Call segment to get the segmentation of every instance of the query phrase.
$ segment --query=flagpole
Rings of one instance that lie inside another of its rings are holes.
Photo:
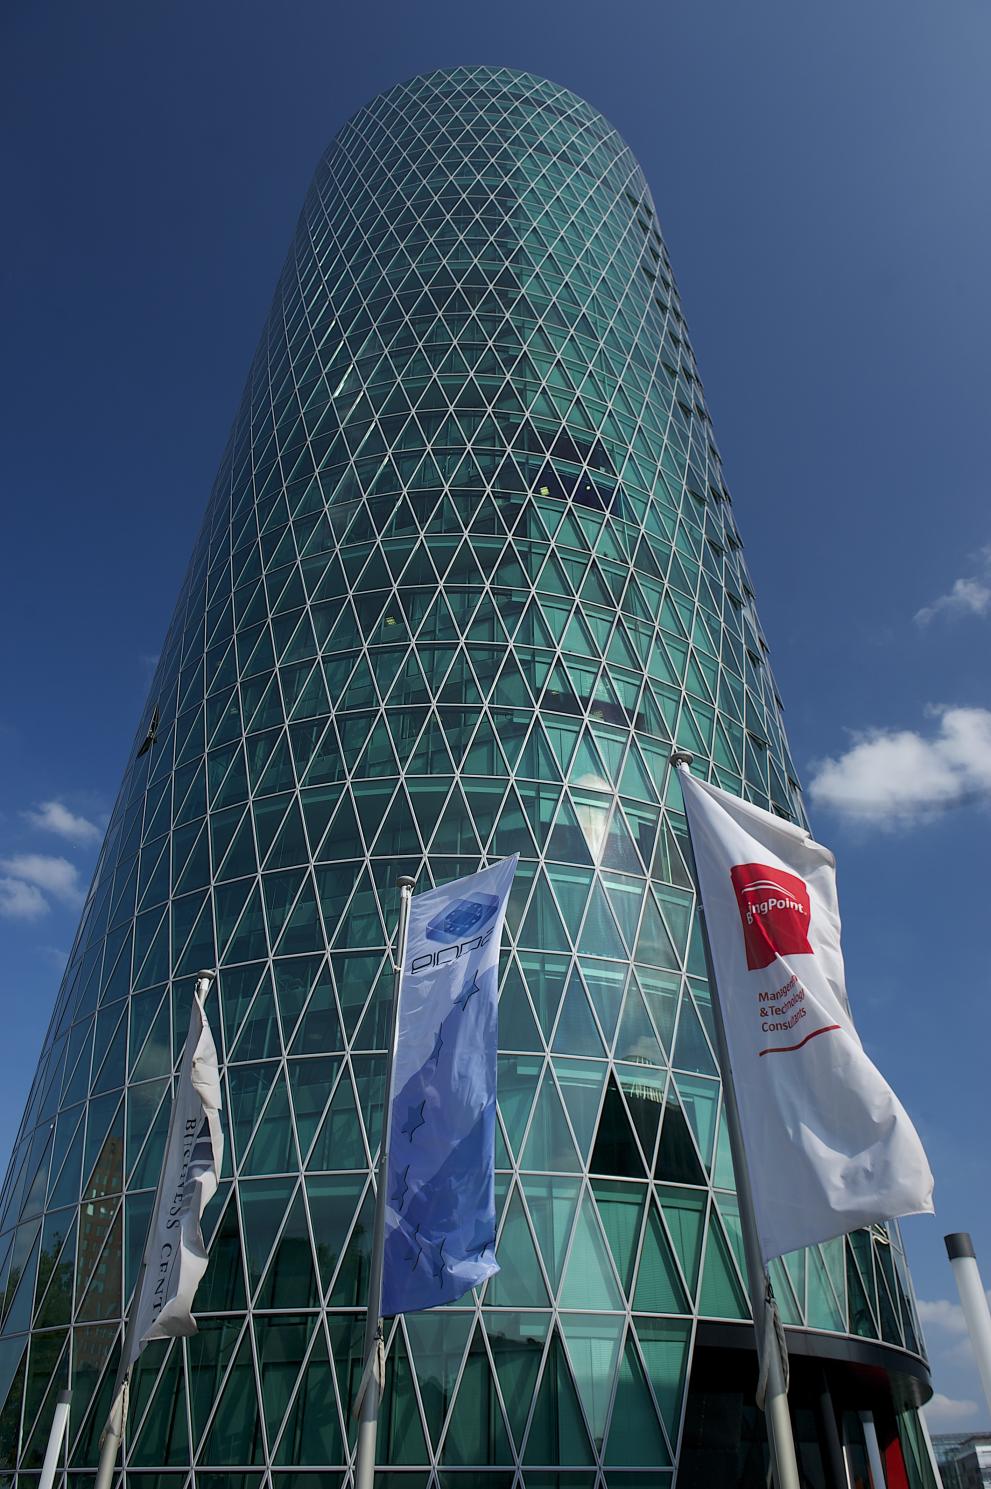
[[[147,1267],[147,1238],[128,1314],[120,1360],[112,1397],[110,1414],[100,1442],[100,1456],[94,1489],[110,1489],[127,1415],[127,1392],[129,1388],[134,1340],[138,1311],[135,1305],[141,1294]],[[192,1058],[195,1047],[187,1034],[180,1071],[173,1097],[169,1123],[155,1198],[149,1219],[148,1235],[159,1212],[167,1158],[172,1141],[177,1103],[175,1093]],[[214,969],[197,973],[195,998],[205,999],[217,975]]]
[[[760,1246],[746,1150],[743,1139],[737,1098],[713,963],[690,829],[688,833],[689,865],[695,889],[707,975],[712,997],[717,1052],[723,1091],[723,1103],[735,1178],[761,1379],[767,1378],[763,1404],[773,1473],[776,1489],[801,1489],[782,1358],[783,1342],[779,1351],[775,1306]],[[694,758],[690,752],[675,750],[669,760],[676,771],[688,770]]]
[[[373,1489],[374,1481],[378,1414],[383,1383],[379,1377],[377,1357],[383,1338],[380,1312],[382,1291],[388,1154],[391,1132],[391,1090],[396,1051],[400,989],[407,941],[409,909],[415,880],[406,875],[399,877],[400,905],[389,1040],[389,1052],[385,1083],[382,1134],[376,1183],[376,1194],[363,1355],[363,1372],[359,1388],[359,1419],[355,1465],[354,1489]]]
[[[69,1416],[72,1393],[71,1389],[64,1389],[58,1396],[39,1483],[38,1489],[53,1489],[54,1480],[58,1469]]]

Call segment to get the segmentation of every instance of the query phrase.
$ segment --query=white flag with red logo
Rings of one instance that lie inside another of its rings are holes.
[[[762,1253],[765,1260],[869,1224],[909,1213],[932,1212],[933,1179],[921,1142],[901,1103],[865,1053],[853,1025],[846,996],[833,856],[804,830],[713,786],[705,784],[679,769],[748,1161]]]

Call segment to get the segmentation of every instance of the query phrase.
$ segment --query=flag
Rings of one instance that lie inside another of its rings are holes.
[[[806,831],[713,786],[702,784],[683,768],[679,770],[726,1039],[754,1199],[761,1250],[765,1260],[895,1216],[932,1211],[933,1180],[921,1142],[903,1107],[864,1051],[853,1024],[846,994],[833,856]]]
[[[217,1053],[203,1002],[210,985],[204,974],[197,981],[186,1044],[175,1096],[156,1209],[150,1223],[138,1296],[135,1301],[129,1355],[121,1364],[122,1372],[134,1363],[147,1341],[196,1333],[196,1324],[191,1311],[196,1290],[209,1261],[200,1225],[204,1208],[216,1191],[221,1171],[224,1143],[219,1114],[222,1105]]]
[[[412,897],[407,942],[401,974],[386,1174],[385,1242],[381,1312],[384,1316],[430,1308],[455,1300],[499,1270],[495,1255],[494,1146],[495,1129],[498,968],[502,927],[518,857],[510,858],[478,873]]]

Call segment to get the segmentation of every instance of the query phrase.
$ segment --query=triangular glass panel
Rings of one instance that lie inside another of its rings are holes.
[[[625,1316],[575,1313],[562,1315],[562,1327],[575,1377],[596,1448],[601,1451],[609,1403],[612,1393],[625,1324]]]
[[[308,1177],[305,1181],[306,1192],[316,1246],[316,1253],[322,1293],[327,1293],[342,1255],[366,1180],[363,1174]]]
[[[644,1158],[636,1141],[615,1077],[611,1075],[608,1081],[597,1133],[590,1163],[590,1170],[602,1174],[640,1179],[646,1177]],[[650,1084],[643,1093],[648,1107],[644,1120],[646,1124],[658,1121],[654,1109],[656,1102],[654,1087]],[[636,1087],[633,1092],[635,1099],[640,1093]],[[639,1084],[639,1071],[635,1078]]]
[[[716,1214],[713,1210],[710,1215],[699,1305],[699,1311],[707,1317],[718,1318],[745,1319],[751,1315],[732,1261],[729,1248]]]
[[[814,1247],[809,1250],[809,1262],[807,1286],[808,1325],[812,1328],[824,1329],[841,1334],[845,1328],[845,1323],[818,1248]]]
[[[600,1025],[604,1033],[607,1047],[612,1043],[621,1006],[626,971],[623,967],[590,959],[582,959],[579,963]]]
[[[664,1048],[670,1049],[673,1040],[679,1001],[680,978],[677,974],[667,973],[646,968],[637,968],[637,976],[648,1007]]]
[[[443,1423],[452,1399],[474,1314],[470,1312],[444,1310],[440,1312],[420,1312],[404,1317],[413,1367],[419,1386],[429,1433],[434,1446],[438,1446]]]
[[[878,1339],[879,1333],[873,1312],[868,1300],[868,1296],[848,1237],[846,1244],[847,1276],[847,1292],[850,1326],[852,1332],[869,1339]]]
[[[268,870],[286,868],[307,863],[309,855],[308,845],[303,829],[302,817],[296,800],[293,796],[289,801],[288,810],[263,866]],[[256,824],[257,824],[259,807],[255,807]]]
[[[680,967],[680,962],[652,895],[648,893],[646,897],[642,922],[636,950],[636,960],[656,967],[675,968]]]
[[[486,1290],[485,1301],[488,1306],[531,1307],[547,1307],[549,1302],[525,1212],[518,1190],[514,1186],[504,1213],[497,1241],[496,1252],[500,1270],[490,1281]]]
[[[555,1056],[553,1064],[564,1101],[578,1145],[579,1152],[583,1162],[587,1160],[590,1145],[595,1129],[607,1066],[603,1060],[571,1059]]]
[[[281,1224],[293,1199],[295,1179],[290,1177],[252,1181],[242,1180],[238,1188],[243,1224],[244,1247],[250,1288],[253,1295],[261,1280]]]
[[[624,1292],[629,1295],[633,1278],[633,1272],[639,1240],[646,1186],[607,1180],[593,1180],[592,1187],[605,1231]]]
[[[333,1087],[340,1064],[339,1060],[327,1057],[303,1060],[293,1059],[288,1062],[288,1079],[296,1129],[302,1155],[306,1154],[322,1116],[329,1094]]]
[[[500,1055],[498,1061],[498,1098],[499,1106],[508,1139],[514,1151],[518,1152],[524,1136],[543,1062],[538,1058]]]
[[[608,1251],[591,1197],[585,1193],[580,1204],[560,1299],[562,1308],[580,1307],[612,1310],[620,1310],[625,1306],[611,1266]]]
[[[661,1067],[665,1064],[664,1056],[658,1041],[638,986],[635,979],[631,979],[628,987],[626,1003],[615,1047],[615,1058]]]
[[[518,936],[518,945],[545,951],[566,951],[570,949],[569,941],[543,871],[538,871],[531,900]]]
[[[673,1061],[675,1067],[682,1070],[694,1071],[704,1075],[714,1076],[718,1074],[714,1058],[708,1044],[694,1003],[686,989],[682,998]]]
[[[719,1083],[715,1080],[709,1080],[695,1076],[678,1075],[675,1081],[683,1109],[689,1121],[705,1166],[710,1167],[712,1158],[720,1091]]]
[[[664,1110],[660,1139],[654,1169],[654,1177],[665,1181],[699,1186],[705,1184],[705,1175],[685,1116],[675,1091],[669,1088]]]
[[[525,743],[516,766],[516,776],[549,782],[560,781],[560,771],[540,724],[539,719],[535,719],[532,729]]]
[[[365,1194],[353,1228],[345,1245],[340,1265],[327,1301],[330,1308],[351,1308],[359,1306],[367,1299],[368,1291],[374,1209],[372,1192],[370,1185]]]
[[[281,1040],[275,1000],[270,977],[266,972],[231,1050],[231,1059],[239,1061],[245,1061],[278,1057],[281,1053]]]
[[[534,1406],[524,1457],[525,1463],[576,1465],[590,1464],[595,1461],[585,1425],[576,1389],[559,1335],[556,1331],[552,1334],[541,1383]]]
[[[335,1170],[357,1170],[368,1166],[362,1138],[355,1099],[346,1066],[342,1073],[306,1165],[308,1172]]]
[[[162,1465],[179,1466],[188,1461],[189,1449],[186,1419],[186,1391],[181,1346],[174,1345],[160,1371],[162,1347],[147,1349],[137,1369],[144,1367],[146,1356],[153,1355],[148,1362],[148,1391],[152,1394],[144,1400],[134,1401],[135,1390],[133,1384],[129,1413],[132,1435],[129,1450],[129,1462],[141,1468]]]
[[[204,1234],[210,1252],[211,1262],[197,1292],[197,1310],[203,1313],[244,1311],[246,1303],[241,1237],[237,1202],[232,1189],[226,1194],[220,1193],[211,1206],[212,1214],[208,1213],[213,1229],[205,1225]],[[133,1200],[127,1201],[129,1234],[133,1238],[138,1230],[132,1226]],[[145,1228],[141,1228],[138,1239],[143,1250]]]
[[[599,880],[593,884],[578,951],[619,961],[629,956],[620,936],[605,893]]]
[[[655,1207],[650,1206],[639,1264],[634,1304],[635,1309],[653,1313],[690,1313],[690,1303],[685,1293],[663,1224]]]
[[[512,1434],[518,1446],[522,1443],[526,1423],[533,1401],[550,1315],[546,1313],[499,1311],[485,1316],[488,1339]]]
[[[258,1319],[255,1325],[255,1338],[258,1362],[261,1400],[264,1406],[269,1439],[276,1437],[293,1392],[307,1349],[314,1325],[314,1316],[292,1314]]]
[[[601,1040],[580,978],[576,970],[570,977],[562,1004],[553,1043],[555,1053],[600,1057],[604,1054]]]
[[[538,1051],[542,1049],[542,1042],[517,964],[513,960],[506,974],[500,993],[498,1009],[498,1032],[500,1048],[509,1050]]]
[[[465,1362],[446,1430],[441,1457],[444,1464],[460,1466],[512,1462],[512,1453],[485,1344],[485,1337],[480,1323],[476,1328]]]
[[[683,1272],[693,1296],[697,1288],[703,1243],[706,1196],[704,1190],[692,1190],[678,1187],[658,1185],[657,1192],[669,1234],[673,1241]]]
[[[211,1427],[200,1450],[200,1459],[205,1464],[262,1463],[264,1450],[261,1426],[261,1414],[257,1397],[250,1341],[246,1330],[238,1349],[219,1400],[214,1396],[216,1406]]]
[[[334,1391],[333,1370],[322,1329],[317,1328],[317,1336],[300,1380],[299,1388],[288,1412],[274,1459],[276,1463],[315,1467],[342,1461],[343,1445]],[[291,1489],[287,1482],[281,1489]],[[274,1482],[280,1483],[280,1475]]]
[[[591,865],[593,859],[587,839],[587,829],[566,793],[561,799],[555,824],[547,841],[545,851],[548,858],[564,862]]]
[[[671,1464],[670,1454],[647,1383],[647,1378],[631,1331],[627,1338],[617,1383],[608,1442],[605,1455],[606,1462],[614,1466],[642,1467],[646,1465],[665,1467]]]
[[[544,1036],[548,1040],[554,1025],[564,988],[569,966],[568,958],[560,955],[535,952],[520,954],[520,966]],[[525,867],[517,870],[516,881],[520,880]]]
[[[291,1053],[297,1055],[332,1052],[343,1048],[343,1043],[331,976],[326,963],[322,963],[304,1011],[292,1040]]]
[[[522,1180],[523,1190],[537,1237],[540,1252],[555,1292],[559,1286],[568,1242],[570,1238],[581,1186],[578,1178],[524,1176]]]
[[[258,1175],[271,1174],[298,1170],[298,1159],[291,1120],[289,1102],[284,1075],[279,1072],[242,1166],[244,1173]]]
[[[636,1320],[636,1329],[651,1385],[671,1442],[676,1441],[687,1374],[691,1331],[691,1324],[640,1318]]]
[[[306,1210],[301,1187],[296,1192],[278,1242],[255,1301],[255,1307],[279,1309],[312,1308],[320,1303],[320,1295],[314,1271]]]
[[[558,1091],[549,1070],[546,1069],[534,1109],[529,1132],[520,1162],[521,1168],[552,1172],[573,1172],[579,1170],[579,1163]]]

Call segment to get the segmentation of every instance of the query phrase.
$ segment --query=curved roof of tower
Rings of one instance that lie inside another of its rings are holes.
[[[622,148],[630,149],[626,140],[608,118],[581,96],[563,85],[524,70],[508,67],[476,64],[447,68],[440,68],[416,74],[381,91],[350,115],[340,127],[326,149],[331,150],[341,135],[379,100],[394,100],[394,95],[411,94],[419,87],[438,87],[442,82],[453,81],[465,84],[467,100],[472,89],[482,81],[488,86],[504,87],[507,91],[513,85],[525,84],[532,86],[534,102],[537,108],[564,101],[588,122],[599,121],[613,134]]]

